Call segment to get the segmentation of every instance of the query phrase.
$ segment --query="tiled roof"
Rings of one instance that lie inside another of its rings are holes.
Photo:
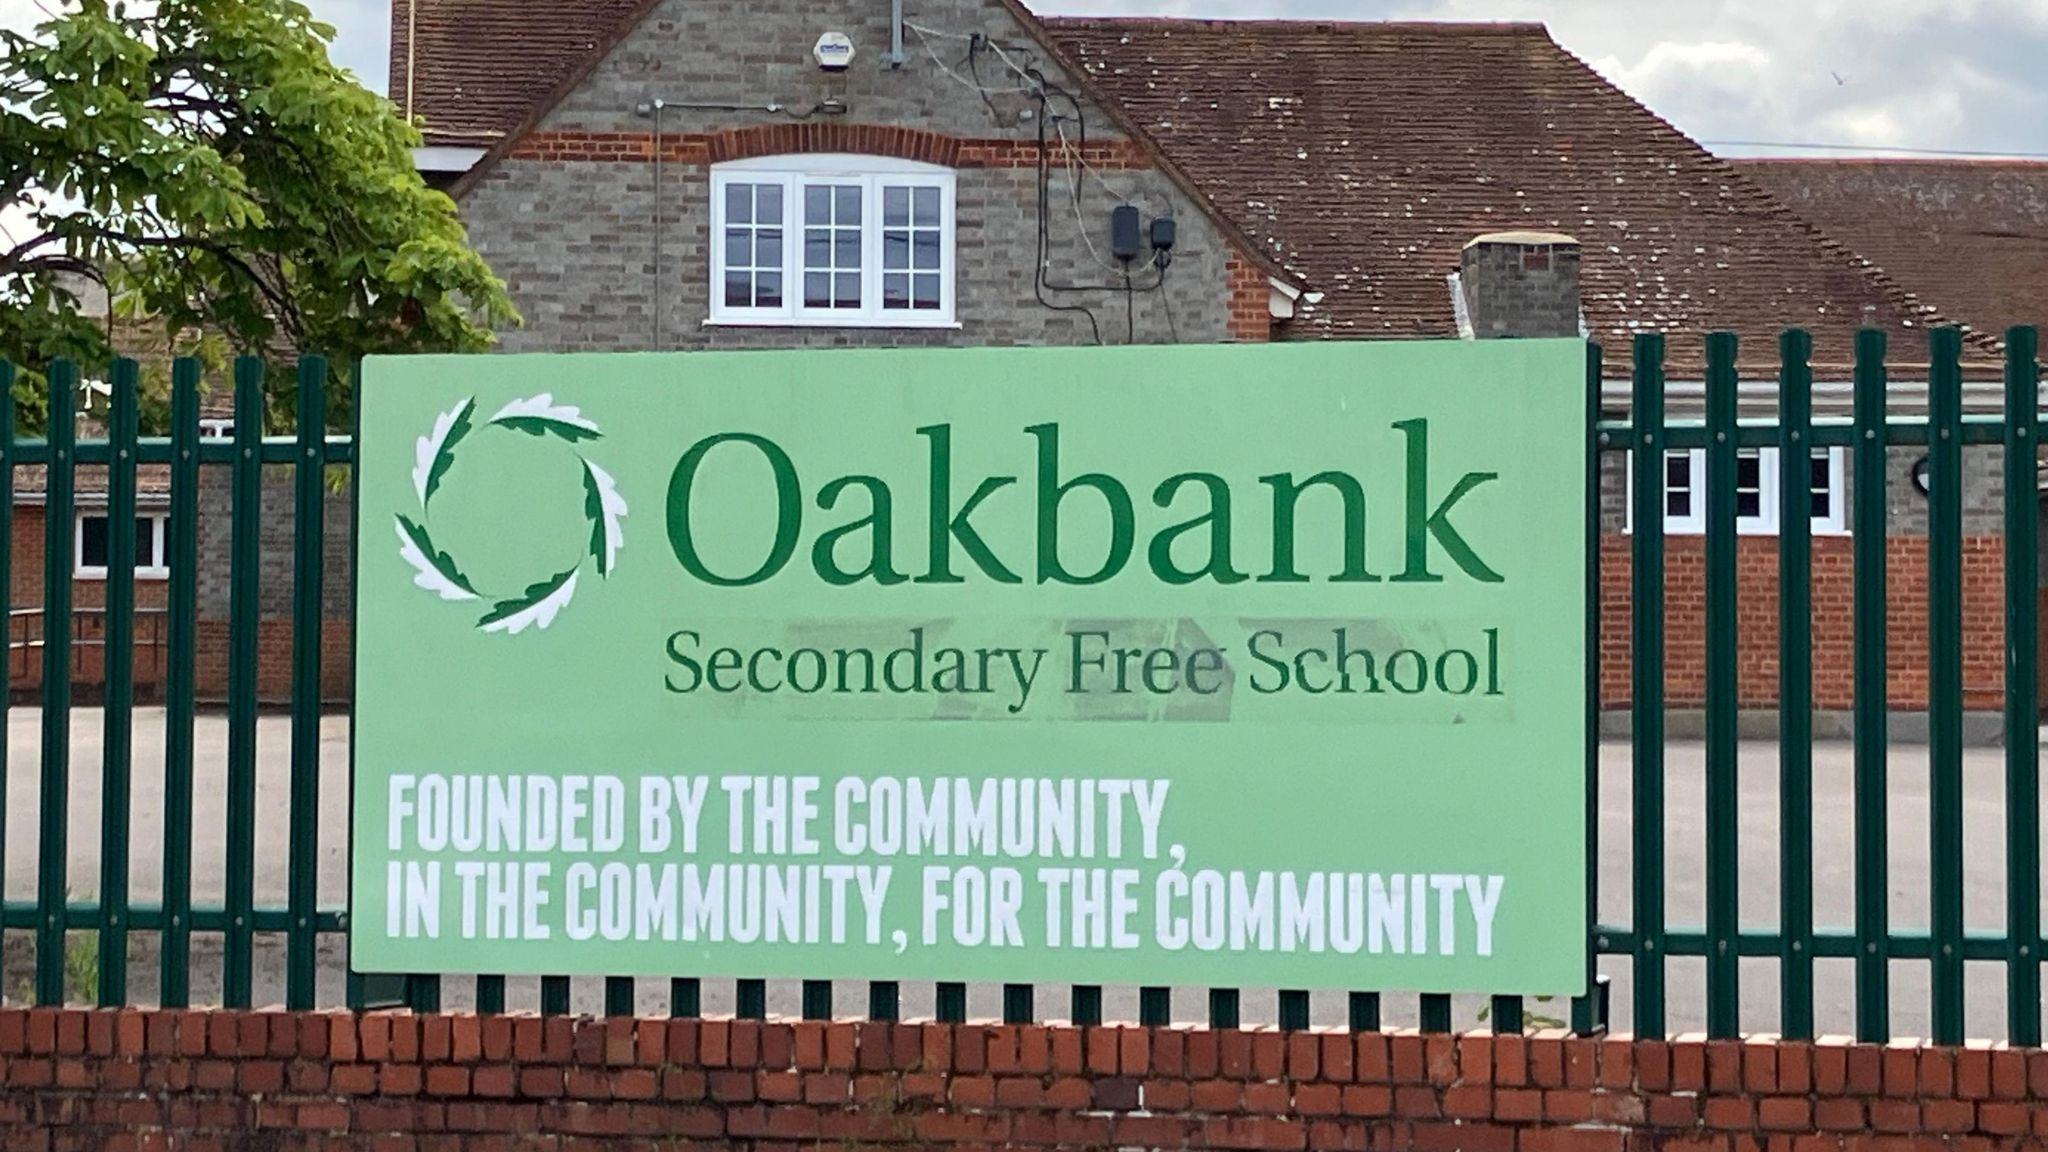
[[[1045,22],[1054,38],[1179,161],[1212,200],[1325,297],[1306,322],[1313,333],[1342,337],[1453,335],[1456,329],[1445,276],[1459,267],[1460,247],[1477,234],[1508,229],[1562,231],[1581,241],[1583,307],[1591,334],[1619,349],[1634,331],[1738,331],[1759,360],[1782,326],[1813,328],[1817,361],[1848,359],[1853,331],[1868,319],[1901,332],[1939,318],[1554,42],[1541,25],[1056,19]],[[1673,359],[1698,356],[1697,339],[1674,340]],[[1925,348],[1915,330],[1901,350]]]
[[[1735,167],[1774,192],[1789,208],[1873,262],[1923,300],[1991,335],[2017,324],[2048,324],[2048,162],[2012,161],[1858,159],[1849,160],[1736,160]]]
[[[504,0],[393,0],[390,46],[390,97],[402,110],[423,117],[425,143],[431,146],[489,147],[510,132],[582,62],[625,30],[630,18],[644,6],[639,0],[576,0],[570,3],[508,2]],[[416,76],[410,72],[413,59],[420,62]]]

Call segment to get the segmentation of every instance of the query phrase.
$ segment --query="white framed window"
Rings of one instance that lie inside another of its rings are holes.
[[[110,519],[104,512],[80,512],[75,520],[75,576],[87,579],[103,579],[107,577],[110,537]],[[145,579],[168,578],[167,529],[167,513],[138,513],[135,520],[135,576]]]
[[[955,323],[955,175],[950,168],[918,162],[850,154],[808,154],[733,161],[713,166],[711,185],[710,323],[861,327],[953,327]]]
[[[1779,532],[1780,452],[1774,448],[1738,450],[1736,483],[1737,531],[1744,535],[1775,535]],[[1703,535],[1706,530],[1706,455],[1704,449],[1666,451],[1665,458],[1664,529],[1666,535]],[[1808,462],[1811,491],[1811,532],[1818,535],[1838,535],[1847,533],[1844,448],[1814,449]],[[1633,531],[1633,468],[1628,473],[1627,529]]]

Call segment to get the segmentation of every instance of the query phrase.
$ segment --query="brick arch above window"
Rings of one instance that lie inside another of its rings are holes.
[[[872,155],[958,168],[963,141],[938,133],[902,127],[835,122],[752,126],[712,133],[707,141],[710,162],[716,163],[790,154],[837,153]]]

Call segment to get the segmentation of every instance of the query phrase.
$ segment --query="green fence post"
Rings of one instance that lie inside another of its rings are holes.
[[[935,1019],[941,1023],[965,1023],[967,1014],[966,984],[957,982],[938,982],[935,991]]]
[[[223,964],[223,1003],[230,1008],[250,1007],[253,964],[253,910],[257,711],[260,609],[261,517],[261,441],[264,428],[265,363],[247,355],[237,360],[232,485],[229,610],[229,679],[225,873],[226,917]]]
[[[1942,1045],[1959,1045],[1963,1039],[1964,972],[1963,941],[1962,641],[1962,553],[1961,332],[1945,326],[1930,333],[1929,422],[1929,629],[1930,845],[1933,1040]]]
[[[68,805],[70,733],[75,422],[74,401],[80,383],[77,366],[61,359],[51,365],[48,375],[48,462],[46,482],[43,635],[43,683],[38,890],[36,937],[36,999],[41,1005],[61,1005],[65,1000],[65,962],[68,872]]]
[[[1597,431],[1602,417],[1603,349],[1598,343],[1588,342],[1585,396],[1587,447],[1585,481],[1585,634],[1584,638],[1585,702],[1584,730],[1585,896],[1586,953],[1585,958],[1585,992],[1571,1000],[1572,1030],[1582,1037],[1603,1030],[1607,1022],[1597,1018],[1595,992],[1599,974],[1596,935],[1599,922],[1599,867],[1601,692],[1601,558],[1603,523],[1601,489],[1603,453],[1608,446],[1606,434]]]
[[[324,627],[323,588],[325,524],[325,478],[326,386],[329,362],[317,355],[300,359],[297,384],[292,647],[292,678],[288,896],[290,924],[287,936],[287,1008],[306,1011],[314,1006],[317,956],[318,828],[322,686],[321,650]]]
[[[608,1016],[623,1017],[635,1015],[636,1006],[636,980],[631,977],[607,977],[604,984],[605,1012]]]
[[[1707,957],[1707,1019],[1710,1038],[1727,1039],[1739,1037],[1739,914],[1738,657],[1737,568],[1738,410],[1737,337],[1731,332],[1714,332],[1707,337],[1706,560],[1706,910],[1709,951]]]
[[[1070,1020],[1074,1025],[1084,1027],[1101,1025],[1103,1018],[1103,1006],[1102,985],[1073,985],[1070,994]]]
[[[1212,988],[1209,993],[1209,1027],[1218,1030],[1233,1030],[1241,1027],[1241,1007],[1239,991],[1233,988]]]
[[[1779,433],[1780,487],[1779,583],[1780,965],[1780,1033],[1790,1040],[1813,1038],[1812,726],[1811,463],[1811,336],[1795,328],[1780,335]]]
[[[1144,986],[1139,989],[1139,1021],[1141,1025],[1152,1027],[1164,1027],[1172,1024],[1171,988],[1156,986]]]
[[[122,358],[112,365],[109,440],[105,614],[102,636],[103,710],[98,977],[97,1001],[102,1008],[126,1003],[129,905],[129,859],[133,709],[134,584],[137,555],[136,484],[138,425],[138,369],[134,360]]]
[[[169,626],[165,692],[166,717],[163,870],[163,925],[160,936],[161,1004],[170,1009],[189,1005],[194,736],[196,684],[197,512],[200,363],[194,358],[179,358],[173,368],[169,522],[167,526]]]
[[[803,980],[801,988],[801,1012],[803,1020],[828,1021],[833,1018],[833,992],[832,981],[828,980]]]
[[[1347,995],[1347,1008],[1348,1026],[1353,1031],[1379,1031],[1381,1026],[1380,994],[1354,991]]]
[[[1856,966],[1857,1034],[1861,1041],[1880,1044],[1889,1037],[1887,866],[1887,749],[1888,741],[1886,541],[1887,466],[1885,336],[1880,329],[1862,329],[1857,335],[1854,380],[1854,449],[1853,512],[1854,718]]]
[[[543,1015],[566,1015],[570,1011],[572,986],[570,977],[543,976],[540,983],[541,1011]]]
[[[900,988],[898,983],[893,981],[872,981],[869,986],[869,1000],[868,1019],[878,1021],[897,1021],[900,1016]]]
[[[761,1020],[767,1017],[767,992],[765,979],[741,979],[736,982],[735,997],[735,1014],[738,1019]]]
[[[1632,708],[1633,828],[1634,1031],[1644,1037],[1665,1033],[1664,758],[1664,518],[1665,512],[1664,337],[1648,332],[1635,337],[1631,404],[1633,489],[1632,498]]]
[[[698,1017],[701,1013],[701,982],[696,978],[672,978],[670,982],[670,1014],[674,1017]]]
[[[13,390],[16,378],[16,367],[9,361],[0,357],[0,655],[6,659],[7,691],[0,691],[0,733],[10,732],[12,683],[13,678],[11,561],[15,508],[15,407]],[[4,939],[7,844],[6,820],[0,817],[0,939]],[[0,813],[8,813],[8,778],[10,770],[9,740],[0,740]],[[4,1000],[5,991],[0,989],[0,1000]]]
[[[1283,989],[1278,992],[1277,1013],[1279,1027],[1284,1031],[1307,1031],[1311,1026],[1311,996],[1309,990],[1293,990]]]
[[[2039,655],[2039,565],[2038,333],[2031,325],[2010,328],[2006,347],[2004,421],[2005,667],[2005,794],[2007,871],[2007,956],[2008,1042],[2019,1047],[2037,1047],[2041,1040],[2040,920]]]
[[[476,979],[475,995],[476,1003],[476,1010],[479,1015],[494,1015],[504,1013],[506,1004],[505,991],[505,977],[496,975],[479,975]]]
[[[1035,1018],[1035,988],[1032,984],[1006,983],[1003,987],[1003,1020],[1005,1024],[1019,1025],[1032,1024]]]

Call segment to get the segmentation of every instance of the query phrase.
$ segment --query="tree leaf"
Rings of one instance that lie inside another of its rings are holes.
[[[396,519],[402,557],[416,572],[414,583],[419,587],[436,593],[444,601],[461,601],[478,599],[481,595],[448,554],[436,548],[425,527],[400,514]]]
[[[416,460],[413,479],[423,511],[454,462],[454,449],[471,431],[471,416],[475,406],[473,397],[438,417],[430,435],[419,438],[416,444]]]
[[[530,626],[545,630],[573,597],[579,568],[571,568],[551,578],[529,586],[522,596],[497,602],[491,610],[479,620],[478,627],[487,632],[501,632],[516,635]]]
[[[572,444],[601,438],[601,433],[596,424],[583,417],[579,409],[573,406],[555,404],[551,393],[543,393],[532,397],[511,401],[490,418],[489,423],[502,426],[534,436],[554,435]]]
[[[584,459],[584,484],[586,495],[586,513],[591,523],[590,555],[595,559],[598,573],[607,578],[616,567],[616,556],[623,544],[622,521],[628,511],[627,503],[618,491],[614,478],[589,460]]]

